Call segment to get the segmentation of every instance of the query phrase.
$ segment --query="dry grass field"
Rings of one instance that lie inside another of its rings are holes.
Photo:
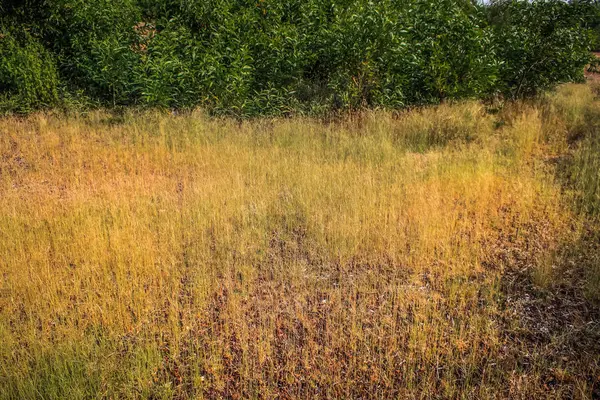
[[[302,118],[244,121],[208,118],[200,112],[177,115],[155,112],[130,112],[120,115],[98,112],[75,116],[46,114],[0,119],[0,399],[152,398],[311,399],[315,398],[410,399],[467,399],[600,398],[600,103],[590,85],[567,85],[537,101],[492,108],[473,101],[397,113],[378,111],[361,113],[326,122]]]

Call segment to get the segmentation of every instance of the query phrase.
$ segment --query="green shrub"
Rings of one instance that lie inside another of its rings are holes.
[[[127,104],[136,103],[139,97],[138,88],[135,81],[135,70],[140,61],[138,52],[134,51],[137,38],[135,26],[141,19],[141,12],[134,0],[97,0],[93,1],[77,0],[52,0],[47,19],[51,26],[44,31],[44,36],[60,60],[59,66],[62,78],[68,83],[72,90],[82,90],[88,95],[108,105]]]
[[[17,40],[10,32],[0,30],[0,111],[27,112],[38,108],[54,106],[59,102],[59,81],[55,63],[51,54],[37,41],[24,33],[22,41]]]
[[[536,0],[532,2],[524,0],[502,0],[493,2],[488,11],[489,18],[493,29],[494,48],[498,58],[501,62],[499,90],[514,98],[534,95],[559,83],[582,80],[584,68],[590,61],[590,47],[592,42],[590,33],[583,28],[587,7],[582,3],[571,4],[558,0]]]
[[[102,105],[142,105],[179,108],[201,106],[214,112],[238,115],[305,113],[371,107],[399,108],[412,105],[436,103],[449,99],[480,98],[500,93],[512,97],[531,96],[558,83],[582,78],[583,67],[589,60],[590,35],[583,27],[590,26],[588,2],[504,0],[485,6],[469,0],[379,0],[156,0],[55,0],[18,2],[5,0],[0,3],[6,25],[28,34],[55,63],[69,98],[74,92]],[[14,107],[35,108],[44,104],[25,103]]]

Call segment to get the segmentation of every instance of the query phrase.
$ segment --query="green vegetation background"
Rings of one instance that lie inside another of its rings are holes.
[[[23,113],[46,107],[139,106],[182,108],[201,106],[213,112],[237,115],[323,113],[338,109],[369,107],[397,108],[458,98],[483,98],[493,96],[524,97],[561,82],[581,80],[593,41],[597,8],[592,1],[497,1],[485,6],[470,0],[152,0],[0,0],[0,112]]]

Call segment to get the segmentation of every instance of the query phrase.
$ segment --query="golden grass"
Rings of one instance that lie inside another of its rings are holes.
[[[529,326],[514,310],[524,304],[506,283],[514,270],[540,290],[550,291],[576,252],[585,218],[574,209],[544,155],[568,151],[569,126],[585,126],[576,92],[591,93],[587,87],[568,86],[540,105],[521,106],[493,117],[478,102],[452,104],[395,115],[376,111],[329,124],[308,119],[239,121],[210,119],[199,113],[179,116],[150,112],[116,117],[102,112],[70,117],[40,114],[23,119],[0,119],[0,313],[0,398],[471,398],[592,397],[600,370],[597,349],[588,349],[586,358],[575,352],[552,364],[538,347],[550,345],[520,339]]]

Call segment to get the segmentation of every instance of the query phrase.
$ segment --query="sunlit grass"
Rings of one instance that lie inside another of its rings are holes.
[[[239,121],[210,119],[200,113],[178,116],[152,112],[130,113],[118,118],[101,112],[75,118],[45,114],[0,121],[0,273],[4,290],[0,308],[0,398],[196,398],[528,398],[538,396],[591,397],[593,386],[587,373],[599,372],[590,359],[563,366],[572,380],[548,389],[543,374],[553,367],[535,356],[525,368],[523,351],[510,338],[521,324],[506,308],[505,271],[524,270],[536,285],[551,291],[566,247],[574,248],[584,221],[545,160],[547,155],[568,151],[569,130],[587,126],[581,112],[593,112],[573,92],[591,93],[587,87],[569,86],[539,105],[520,106],[495,116],[478,103],[451,104],[400,114],[372,112],[328,124],[308,119]],[[587,196],[597,196],[590,153],[578,152],[574,169],[587,176],[579,190]],[[590,283],[599,275],[589,266]],[[590,371],[578,369],[582,362]]]

